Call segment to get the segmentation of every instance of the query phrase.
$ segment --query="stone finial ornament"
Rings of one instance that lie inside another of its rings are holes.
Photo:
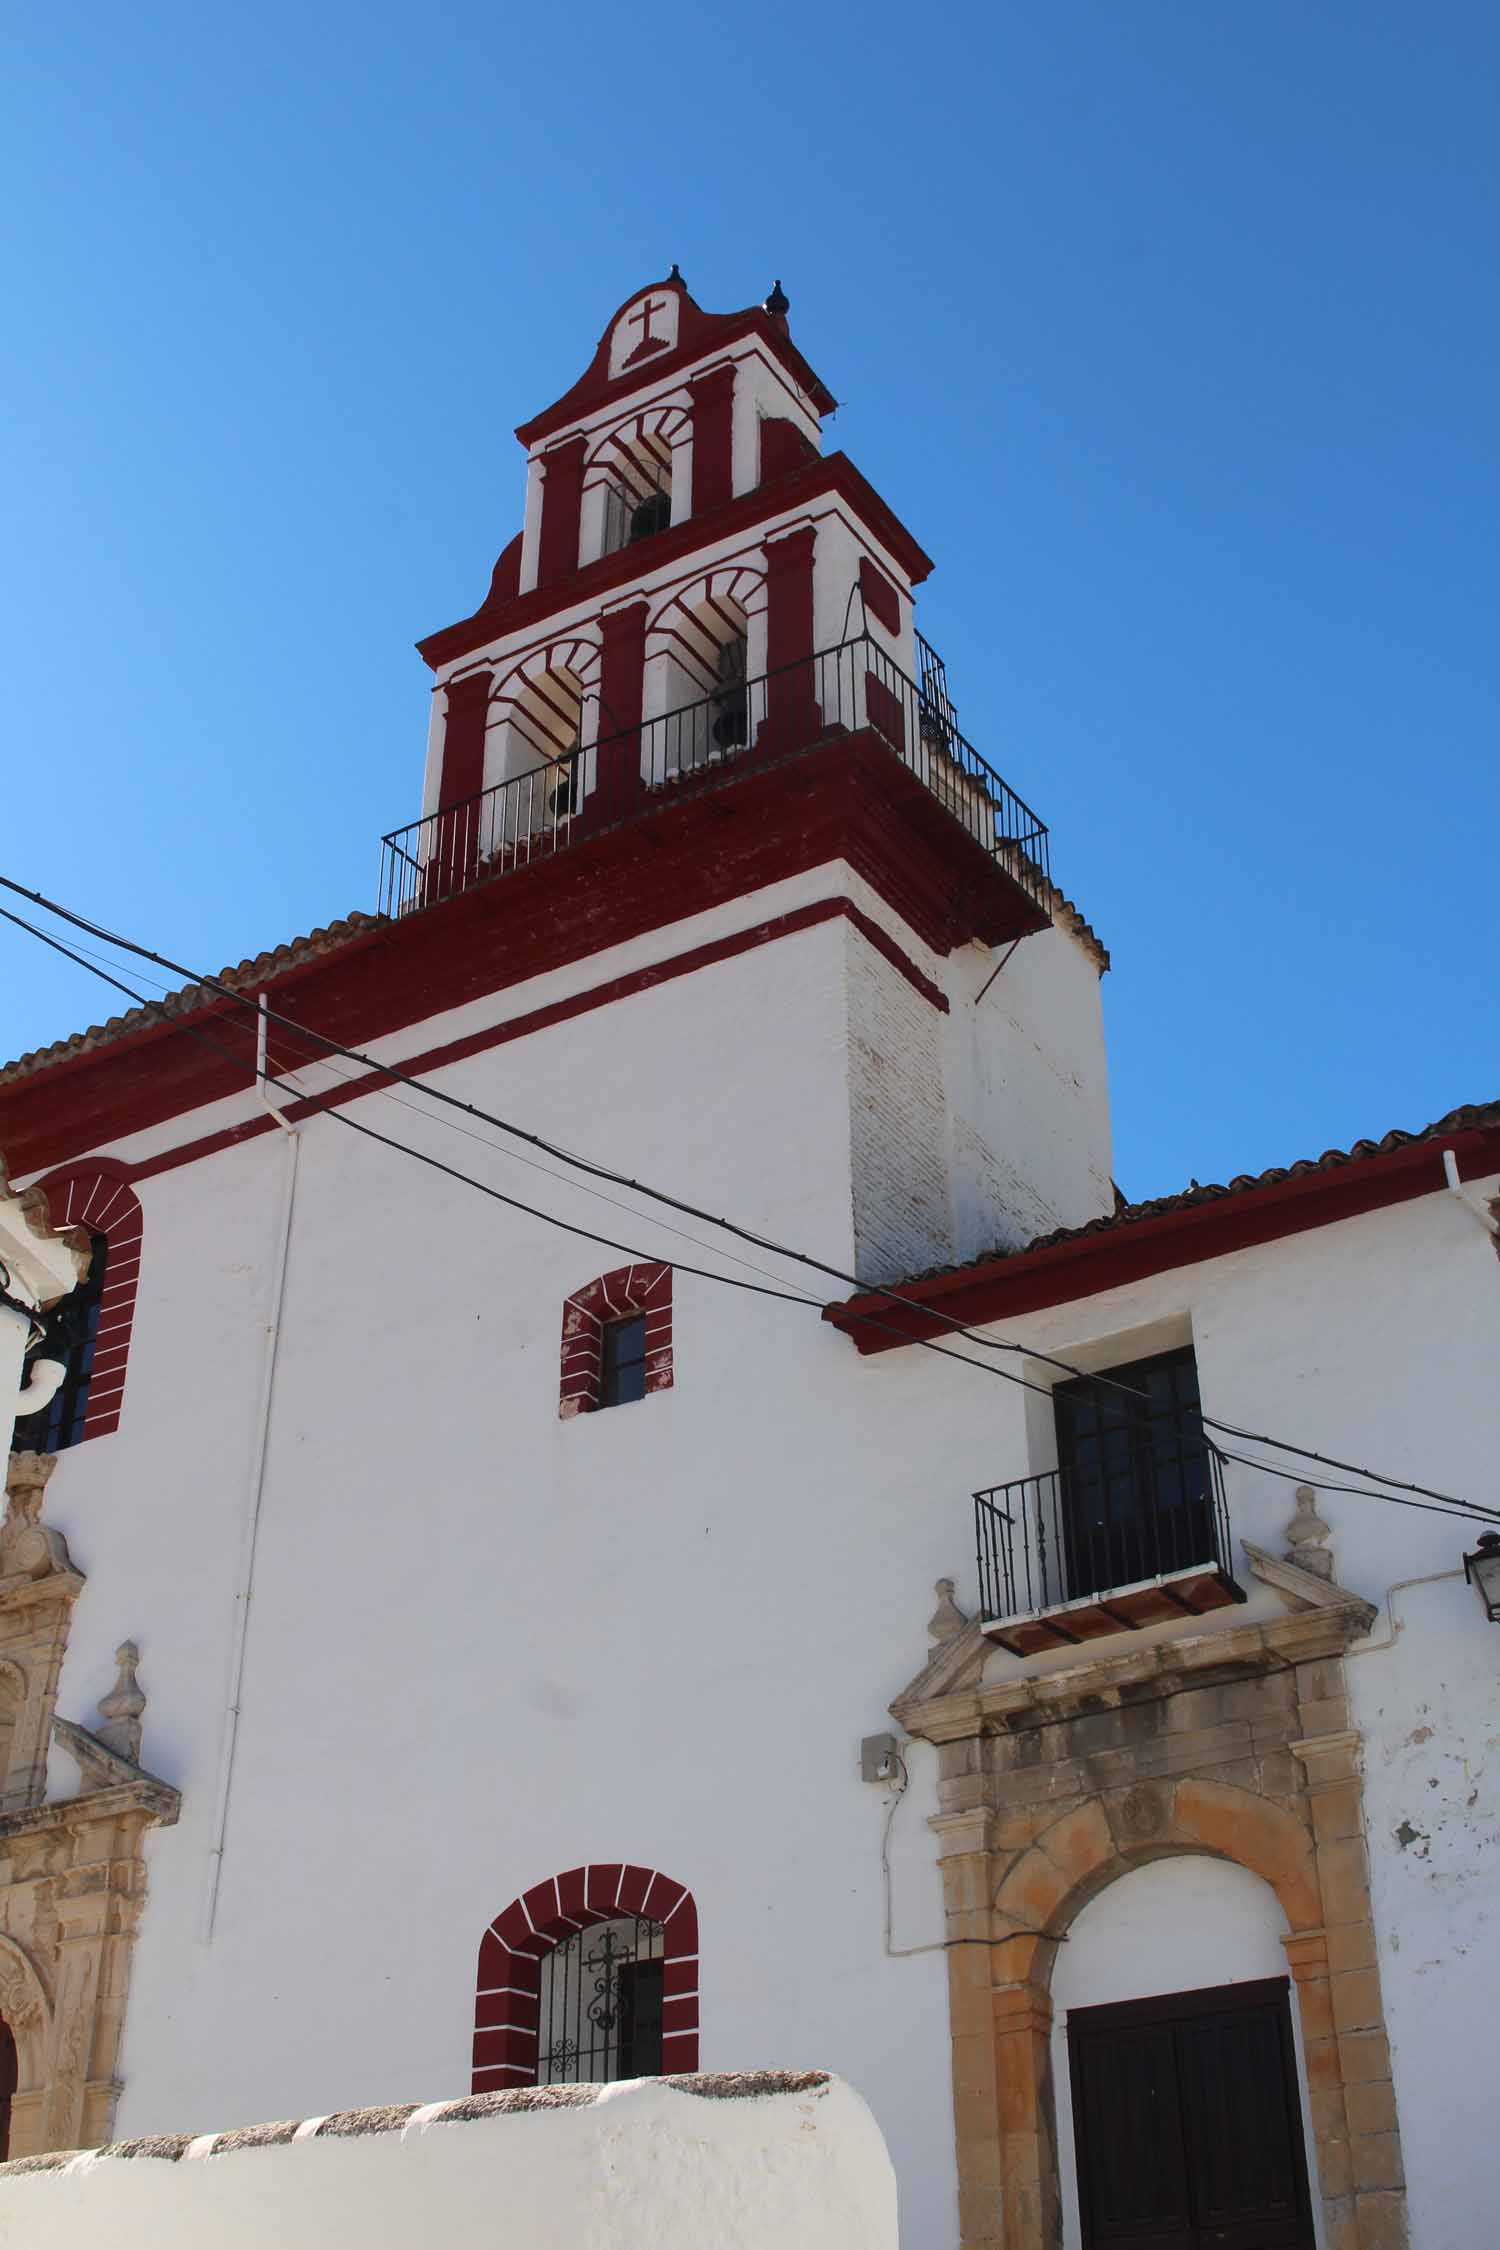
[[[6,1483],[6,1512],[0,1527],[0,1582],[22,1579],[38,1580],[73,1568],[64,1536],[39,1522],[45,1487],[56,1465],[56,1456],[31,1452],[20,1452],[9,1455]]]
[[[782,287],[781,280],[777,277],[772,291],[764,301],[763,308],[771,315],[784,318],[789,311],[790,303]]]
[[[133,1641],[127,1640],[115,1651],[118,1673],[115,1685],[97,1705],[103,1723],[95,1731],[98,1740],[111,1750],[135,1764],[139,1764],[142,1744],[142,1716],[146,1707],[146,1698],[137,1680],[136,1669],[139,1662],[139,1649]]]
[[[1287,1547],[1286,1560],[1315,1576],[1333,1581],[1333,1556],[1328,1547],[1330,1528],[1317,1511],[1317,1492],[1310,1484],[1296,1487],[1296,1512],[1286,1528]]]
[[[958,1608],[954,1600],[955,1580],[944,1577],[934,1584],[939,1603],[927,1625],[928,1636],[936,1643],[941,1644],[950,1640],[963,1630],[969,1621]]]

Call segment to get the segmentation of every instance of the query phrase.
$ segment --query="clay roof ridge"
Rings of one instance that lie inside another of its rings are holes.
[[[1114,1211],[1076,1225],[1052,1229],[1013,1247],[993,1246],[968,1259],[907,1274],[889,1286],[903,1289],[1016,1259],[1073,1240],[1124,1228],[1142,1221],[1279,1184],[1286,1180],[1363,1162],[1418,1142],[1437,1140],[1467,1130],[1500,1126],[1500,1098],[1492,1101],[1460,1105],[1433,1122],[1413,1130],[1395,1128],[1378,1138],[1360,1138],[1346,1150],[1332,1148],[1315,1157],[1304,1157],[1254,1173],[1239,1173],[1224,1183],[1192,1183],[1185,1189],[1134,1202],[1120,1198]]]
[[[0,1067],[0,1084],[4,1084],[117,1040],[158,1020],[162,1014],[182,1015],[208,1006],[215,997],[208,983],[192,982],[41,1048],[27,1052]],[[262,982],[352,939],[377,924],[382,917],[358,909],[309,933],[220,970],[214,981],[235,988]]]

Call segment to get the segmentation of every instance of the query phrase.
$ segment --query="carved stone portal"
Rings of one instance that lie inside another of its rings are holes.
[[[1118,1874],[1168,1852],[1211,1854],[1248,1866],[1274,1889],[1289,1923],[1284,1943],[1301,2022],[1325,2240],[1340,2250],[1391,2250],[1407,2241],[1403,2171],[1371,1913],[1357,1732],[1351,1729],[1342,1657],[1373,1620],[1372,1607],[1333,1581],[1311,1496],[1300,1506],[1288,1561],[1245,1546],[1252,1571],[1289,1603],[1291,1615],[1091,1656],[1066,1670],[985,1680],[988,1646],[976,1624],[946,1628],[923,1671],[890,1707],[909,1732],[938,1746],[940,1811],[934,1818],[945,1890],[961,2232],[965,2250],[1057,2250],[1063,2234],[1050,2054],[1052,1965],[1075,1914]]]
[[[55,1715],[55,1699],[75,1601],[85,1584],[60,1533],[41,1522],[41,1504],[54,1459],[26,1453],[10,1456],[5,1520],[0,1526],[0,2010],[17,2048],[18,2082],[12,2105],[9,2156],[19,2157],[58,2148],[100,2145],[110,2137],[119,2088],[115,2073],[133,1940],[145,1893],[144,1835],[151,1826],[176,1822],[179,1794],[138,1765],[144,1697],[134,1674],[139,1652],[128,1641],[118,1650],[119,1678],[99,1704],[105,1722],[99,1735]],[[77,1796],[45,1802],[48,1749],[56,1739],[81,1769]]]

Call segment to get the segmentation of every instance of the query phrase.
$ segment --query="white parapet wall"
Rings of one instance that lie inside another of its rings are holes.
[[[819,2072],[759,2072],[518,2090],[427,2105],[371,2109],[200,2136],[159,2135],[85,2152],[58,2152],[0,2166],[0,2250],[295,2250],[607,2250],[897,2250],[896,2187],[883,2138],[864,2102],[845,2082]]]

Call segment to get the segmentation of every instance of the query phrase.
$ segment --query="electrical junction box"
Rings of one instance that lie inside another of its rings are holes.
[[[861,1779],[866,1782],[884,1782],[894,1777],[897,1745],[895,1736],[887,1733],[868,1736],[861,1741],[860,1764]]]

